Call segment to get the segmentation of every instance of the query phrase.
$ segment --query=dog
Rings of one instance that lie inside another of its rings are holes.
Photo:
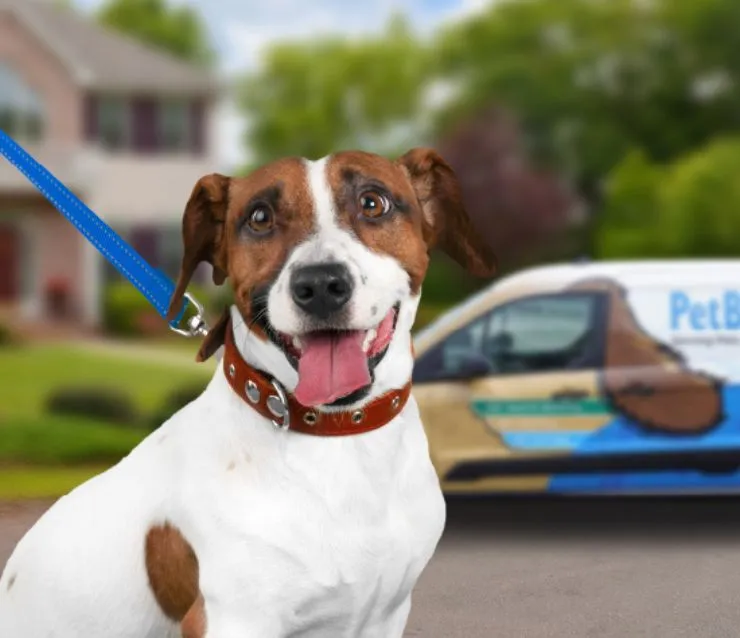
[[[435,550],[445,525],[445,505],[416,404],[409,391],[413,364],[411,332],[431,249],[440,248],[476,276],[492,276],[496,261],[468,218],[454,171],[433,149],[415,148],[394,161],[366,152],[340,152],[314,162],[297,157],[275,161],[239,179],[212,173],[195,185],[183,215],[184,257],[169,312],[175,317],[195,268],[209,262],[215,284],[231,283],[235,300],[204,339],[196,359],[220,356],[221,362],[203,394],[168,420],[116,465],[58,500],[19,542],[0,579],[0,635],[4,638],[325,638],[329,637],[400,638],[407,623],[413,588]]]

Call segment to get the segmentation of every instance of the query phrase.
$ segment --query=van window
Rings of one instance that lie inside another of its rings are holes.
[[[582,369],[594,366],[593,323],[596,297],[589,295],[552,295],[520,300],[495,309],[490,315],[483,353],[490,362],[493,374],[536,373],[567,369]]]
[[[415,368],[415,381],[424,381],[462,379],[480,376],[540,373],[562,370],[579,370],[599,367],[602,361],[603,327],[599,320],[603,297],[598,294],[574,294],[568,293],[524,298],[495,308],[449,336],[419,359]]]

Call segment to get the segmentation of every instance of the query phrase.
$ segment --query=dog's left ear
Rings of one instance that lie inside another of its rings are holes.
[[[209,262],[213,267],[213,282],[219,286],[225,281],[227,268],[225,248],[223,237],[230,178],[215,173],[203,177],[196,183],[184,211],[182,228],[184,249],[180,272],[174,293],[170,301],[167,319],[172,320],[180,310],[183,297],[196,268],[202,262]]]
[[[474,227],[465,209],[458,180],[453,170],[436,151],[430,148],[416,148],[409,151],[397,160],[397,164],[405,171],[414,189],[423,211],[423,228],[424,238],[429,248],[439,247],[469,272],[478,277],[489,277],[496,273],[497,267],[497,260]]]

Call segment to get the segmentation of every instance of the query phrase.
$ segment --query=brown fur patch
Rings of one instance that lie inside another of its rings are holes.
[[[202,595],[199,595],[195,602],[191,607],[185,616],[181,624],[181,628],[182,638],[204,638],[206,631],[206,618],[204,601]]]
[[[411,184],[402,170],[394,163],[382,157],[368,153],[354,151],[338,153],[332,157],[327,170],[328,182],[334,194],[339,225],[352,230],[362,243],[372,250],[395,258],[408,273],[412,292],[417,293],[425,276],[429,260],[428,247],[424,239],[422,211]],[[370,185],[381,186],[399,206],[395,214],[377,222],[369,221],[361,215],[359,199]]]
[[[313,201],[303,160],[291,158],[277,161],[261,168],[246,177],[232,180],[228,217],[229,221],[225,235],[229,277],[235,292],[236,304],[244,318],[254,331],[251,303],[253,294],[271,283],[278,275],[291,250],[314,229]],[[278,188],[280,192],[275,212],[277,224],[276,232],[263,240],[238,231],[238,220],[256,194],[272,188]]]
[[[177,622],[182,621],[195,603],[199,593],[198,585],[199,573],[198,560],[191,546],[178,529],[170,524],[166,523],[149,529],[145,542],[145,561],[150,587],[159,606],[167,617]]]
[[[313,203],[307,180],[304,162],[298,158],[287,158],[272,163],[256,170],[246,177],[230,178],[219,175],[206,176],[197,183],[186,207],[183,222],[184,257],[178,282],[171,304],[171,314],[180,308],[182,297],[197,265],[204,261],[214,265],[214,280],[221,284],[227,276],[235,293],[235,303],[252,331],[263,339],[267,338],[252,316],[252,297],[274,280],[293,246],[297,245],[314,227]],[[276,230],[267,237],[256,237],[245,231],[242,222],[248,213],[248,207],[263,193],[270,193],[273,200]],[[225,324],[223,317],[206,338],[197,358],[198,362],[206,360],[223,344]]]
[[[690,370],[681,355],[671,347],[655,340],[640,326],[627,301],[625,292],[615,281],[604,279],[591,279],[574,284],[569,290],[605,292],[608,297],[609,307],[607,325],[604,369],[602,373],[602,383],[605,394],[615,410],[646,428],[670,433],[695,434],[713,428],[724,418],[721,381],[707,374]]]

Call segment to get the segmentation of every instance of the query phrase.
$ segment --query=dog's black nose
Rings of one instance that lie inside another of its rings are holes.
[[[292,297],[297,306],[309,315],[322,319],[326,319],[333,313],[341,309],[350,299],[353,288],[353,283],[348,267],[338,263],[306,265],[293,271],[290,283]]]

